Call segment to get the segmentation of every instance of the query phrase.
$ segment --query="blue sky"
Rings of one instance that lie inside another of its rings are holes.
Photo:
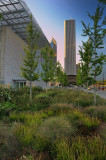
[[[54,37],[57,42],[58,54],[58,59],[64,67],[64,20],[73,19],[77,20],[76,21],[76,53],[77,57],[76,60],[77,64],[79,60],[78,50],[82,40],[85,40],[85,38],[81,36],[83,27],[81,21],[82,19],[87,25],[90,21],[89,17],[88,19],[87,11],[91,12],[89,13],[94,13],[95,10],[98,3],[98,1],[96,0],[25,0],[25,1],[32,12],[32,13],[43,31],[49,41]]]

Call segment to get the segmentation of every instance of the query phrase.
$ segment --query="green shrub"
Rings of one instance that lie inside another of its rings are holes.
[[[13,104],[9,102],[4,102],[6,103],[1,103],[0,106],[0,117],[2,118],[4,116],[9,116],[11,112],[13,112],[16,108],[17,107]]]
[[[40,92],[44,90],[43,89],[41,86],[35,86],[37,87],[33,87],[33,92],[36,91]]]
[[[45,137],[46,137],[51,140],[55,140],[57,138],[68,137],[68,138],[72,136],[74,133],[74,129],[71,125],[65,118],[61,117],[52,117],[47,119],[39,126],[37,134],[42,136]]]
[[[11,102],[12,98],[12,96],[9,90],[3,89],[4,90],[0,91],[0,102]]]
[[[35,99],[35,110],[40,111],[38,110],[44,109],[48,107],[49,107],[50,103],[50,99],[48,95],[46,94],[40,94],[36,96]]]
[[[35,148],[36,150],[41,152],[48,151],[51,149],[51,145],[52,145],[49,139],[46,137],[39,135],[37,135],[35,141],[35,142],[33,146],[34,150]]]
[[[84,109],[85,112],[94,117],[96,117],[101,120],[105,122],[106,122],[106,107],[104,106],[89,106],[91,107],[86,107],[88,108]]]

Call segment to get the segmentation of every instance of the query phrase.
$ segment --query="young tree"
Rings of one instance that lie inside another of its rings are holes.
[[[24,62],[23,66],[19,67],[21,68],[21,73],[24,78],[28,81],[30,82],[30,100],[32,100],[32,82],[36,80],[38,80],[39,76],[38,73],[35,72],[36,69],[38,65],[38,60],[36,55],[37,45],[36,46],[37,39],[39,36],[39,32],[38,34],[35,30],[35,26],[33,25],[32,14],[30,17],[30,22],[27,27],[26,31],[27,37],[27,47],[24,48],[25,54]]]
[[[92,82],[92,78],[90,74],[90,72],[92,68],[91,64],[93,52],[93,49],[92,42],[89,42],[89,40],[86,42],[81,42],[83,43],[82,48],[81,46],[79,52],[81,60],[80,68],[80,72],[79,76],[81,76],[80,79],[81,79],[81,83],[85,85],[87,89],[88,87],[91,83]]]
[[[51,81],[54,81],[55,77],[55,67],[54,54],[54,50],[49,48],[47,45],[45,48],[43,48],[41,52],[43,60],[41,64],[42,68],[41,76],[42,80],[46,83],[46,94],[47,92],[47,83]]]
[[[84,26],[83,32],[83,36],[88,36],[90,42],[92,42],[93,48],[93,54],[91,63],[92,67],[92,74],[91,74],[94,78],[95,85],[96,87],[96,77],[102,72],[103,64],[105,56],[104,56],[102,52],[100,55],[97,53],[97,49],[99,49],[103,48],[103,39],[105,35],[105,31],[103,27],[104,23],[104,19],[102,22],[103,17],[104,5],[102,2],[100,5],[99,3],[96,9],[96,10],[92,16],[89,12],[88,14],[89,18],[93,21],[93,25],[91,27],[90,24],[86,25],[82,20],[83,28]],[[96,104],[96,88],[95,86],[94,89],[94,104]]]
[[[62,83],[62,86],[67,86],[68,84],[67,76],[66,75],[59,61],[56,63],[56,80],[58,83],[59,81],[61,85]]]
[[[79,68],[77,74],[77,85],[80,86],[83,84],[82,79],[81,68]]]

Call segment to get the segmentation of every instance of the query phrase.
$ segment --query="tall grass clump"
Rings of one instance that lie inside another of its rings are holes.
[[[74,133],[74,129],[70,123],[63,117],[52,117],[47,119],[39,126],[38,130],[38,134],[42,136],[47,137],[49,139],[53,141],[54,140],[57,138],[60,138],[65,137],[70,138]]]
[[[50,107],[50,111],[51,109],[54,113],[54,115],[59,115],[63,113],[66,114],[70,111],[74,109],[72,104],[62,104],[58,103],[56,104],[52,104]]]
[[[45,109],[50,106],[50,97],[46,94],[43,93],[38,95],[35,97],[35,110],[38,111],[44,109]]]
[[[10,159],[10,158],[15,156],[19,153],[20,149],[20,145],[16,137],[15,137],[13,129],[7,125],[3,123],[0,123],[0,160],[6,160]]]
[[[91,106],[86,108],[85,107],[84,111],[91,116],[96,117],[101,120],[105,122],[106,122],[106,106]]]
[[[35,142],[35,136],[38,129],[38,127],[43,121],[45,119],[49,116],[48,115],[42,112],[37,113],[36,111],[35,113],[31,114],[32,113],[27,114],[29,113],[23,113],[19,115],[15,115],[15,114],[10,116],[10,121],[12,122],[16,121],[19,122],[16,126],[15,130],[15,134],[19,140],[22,146],[25,147],[33,146],[33,145]]]
[[[95,128],[99,126],[100,122],[97,118],[91,117],[86,114],[83,113],[76,109],[72,110],[74,111],[68,113],[67,116],[68,120],[75,126],[77,127],[82,126],[86,127],[87,129],[91,129]]]
[[[56,139],[58,140],[56,140],[53,148],[51,152],[51,154],[53,158],[53,159],[58,160],[75,160],[75,156],[70,152],[70,144],[68,140],[64,138],[60,140]]]
[[[106,156],[106,147],[102,141],[99,136],[95,136],[93,137],[86,137],[88,138],[79,137],[74,140],[71,146],[70,151],[74,156],[75,154],[76,159],[80,160],[84,159],[85,160],[96,160],[94,159],[101,160],[105,160]]]
[[[105,153],[106,147],[103,143],[99,136],[94,136],[93,138],[87,137],[88,138],[79,137],[75,138],[70,144],[67,140],[63,139],[61,140],[57,140],[55,143],[55,146],[52,152],[53,157],[56,157],[53,159],[60,160],[105,160],[106,156],[106,151]]]

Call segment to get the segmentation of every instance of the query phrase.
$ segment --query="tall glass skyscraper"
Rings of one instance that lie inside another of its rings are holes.
[[[76,37],[75,24],[75,20],[68,20],[64,21],[64,50],[65,48],[64,53],[64,68],[67,76],[68,75],[76,75]]]

